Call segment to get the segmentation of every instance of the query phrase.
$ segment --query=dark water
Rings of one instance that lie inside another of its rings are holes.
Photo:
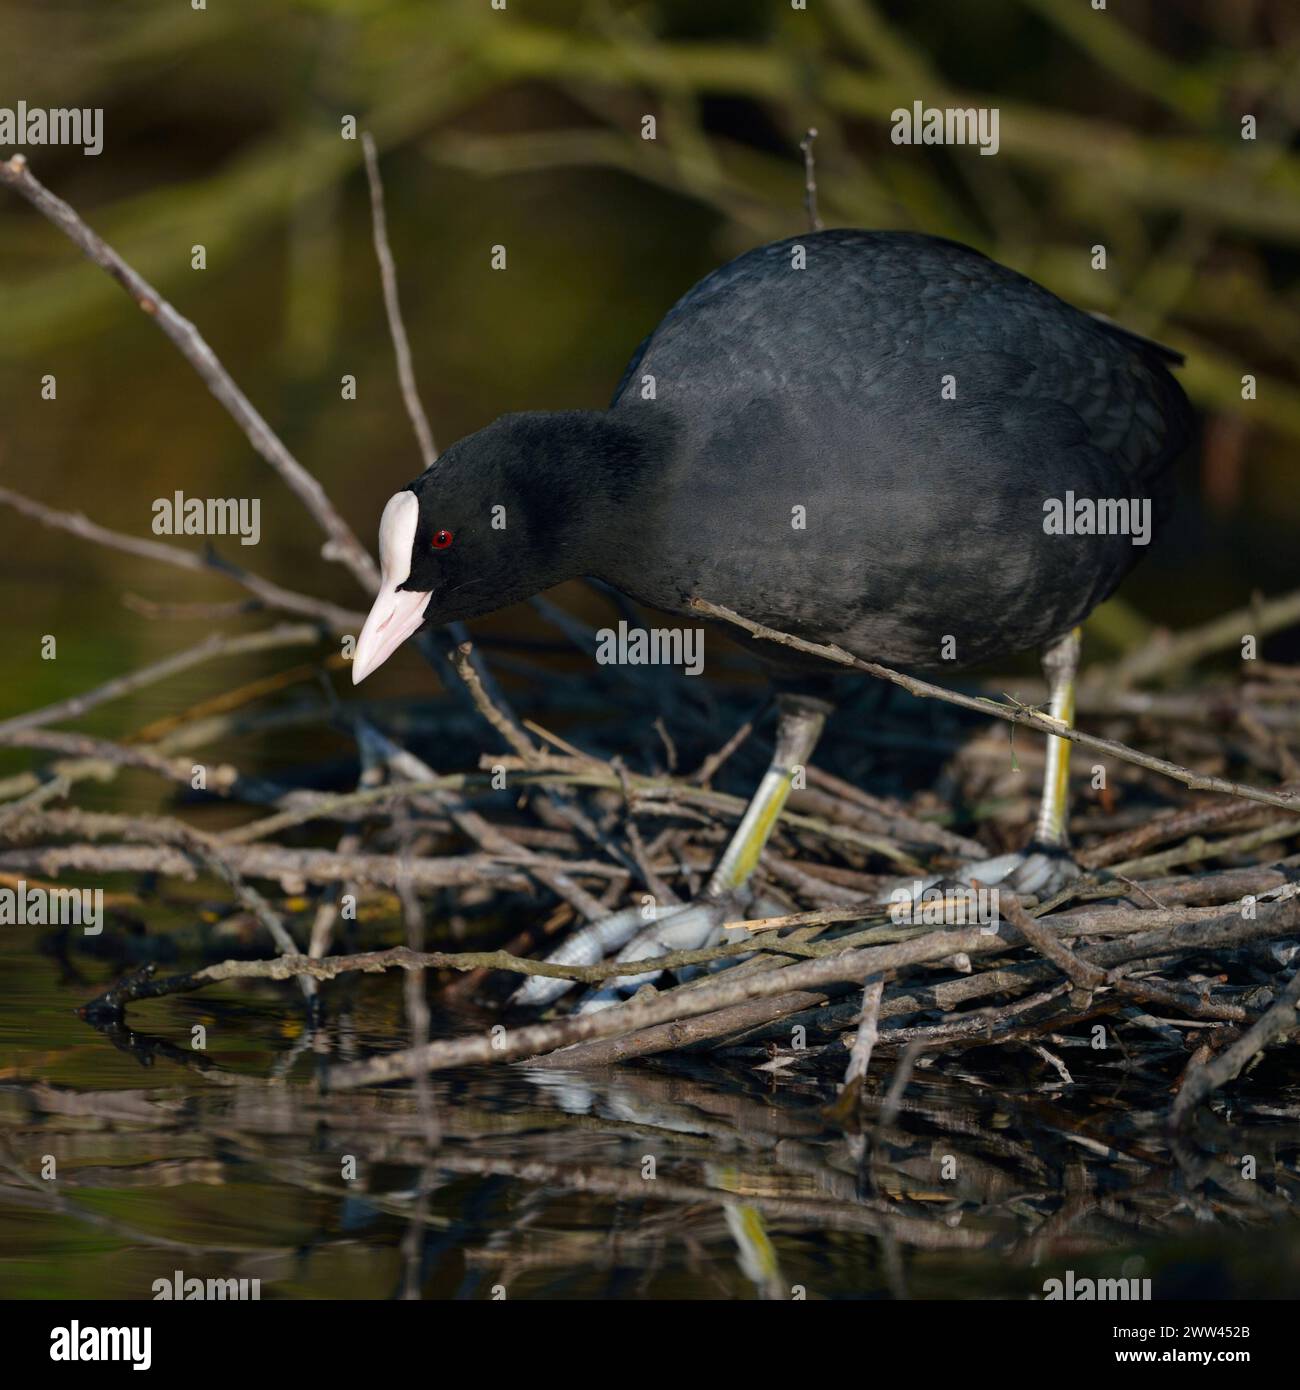
[[[1300,1185],[1300,1083],[1274,1072],[1239,1090],[1230,1113],[1208,1114],[1195,1136],[1171,1150],[1149,1109],[1165,1099],[1143,1076],[1094,1073],[1077,1089],[1008,1071],[996,1090],[957,1057],[918,1071],[889,1130],[850,1135],[826,1113],[833,1081],[694,1061],[579,1074],[503,1066],[437,1075],[431,1087],[443,1141],[431,1149],[417,1100],[408,1087],[332,1096],[319,1085],[332,1058],[346,1060],[402,1044],[402,998],[395,978],[354,978],[331,994],[326,1024],[308,1032],[299,997],[284,986],[245,985],[133,1004],[129,1029],[100,1033],[73,1015],[119,968],[84,956],[61,960],[37,931],[7,928],[0,955],[0,1298],[152,1297],[154,1281],[174,1277],[259,1279],[262,1298],[822,1298],[1035,1297],[1052,1276],[1152,1278],[1156,1297],[1281,1297],[1300,1291],[1294,1205]],[[487,1019],[436,1012],[435,1032],[477,1029]],[[196,1023],[208,1031],[205,1053],[188,1046]],[[1248,1154],[1258,1176],[1241,1177]],[[41,1178],[49,1154],[57,1176]]]

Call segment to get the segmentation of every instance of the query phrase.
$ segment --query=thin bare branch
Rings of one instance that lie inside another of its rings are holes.
[[[294,457],[233,380],[202,335],[82,220],[72,207],[45,188],[30,171],[26,158],[19,153],[6,162],[0,161],[0,182],[19,194],[65,234],[92,261],[116,279],[140,309],[154,319],[163,333],[173,342],[211,392],[241,428],[252,447],[275,470],[304,505],[330,541],[321,552],[328,558],[345,564],[368,593],[378,589],[379,576],[374,561],[330,501],[321,485]]]
[[[724,607],[696,597],[690,606],[710,617],[736,625],[755,636],[886,680],[921,698],[932,698],[1059,737],[1172,778],[1195,790],[1214,791],[1300,812],[1300,793],[1271,791],[1200,773],[1117,742],[1084,733],[1050,717],[1016,705],[1004,704],[986,697],[967,696],[857,657],[834,645],[811,642],[760,624]]]
[[[0,501],[41,524],[66,531],[79,537],[107,547],[202,574],[217,574],[244,587],[270,608],[320,620],[333,632],[357,634],[364,621],[364,615],[316,598],[287,590],[220,557],[209,547],[202,554],[160,542],[113,531],[98,525],[79,513],[61,512],[7,488],[0,487]]]
[[[371,203],[374,247],[380,270],[386,314],[395,352],[402,397],[417,439],[424,467],[431,467],[438,455],[428,418],[418,394],[409,343],[400,307],[396,267],[388,239],[383,186],[379,171],[375,141],[367,130],[361,136]]]

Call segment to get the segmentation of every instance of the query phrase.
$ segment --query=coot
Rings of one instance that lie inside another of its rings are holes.
[[[696,595],[778,629],[911,671],[949,671],[1036,647],[1043,653],[1053,715],[1071,719],[1079,624],[1142,556],[1172,509],[1172,464],[1190,436],[1191,408],[1169,370],[1178,354],[1068,304],[1027,278],[958,243],[916,233],[830,230],[759,247],[704,278],[672,308],[630,361],[608,410],[512,413],[459,442],[385,506],[380,525],[382,586],[356,646],[352,679],[360,681],[421,627],[480,616],[578,575],[597,576],[642,602],[694,622],[688,602]],[[777,680],[779,719],[774,760],[697,908],[671,911],[623,952],[629,960],[708,939],[734,908],[788,793],[792,771],[810,757],[829,708],[809,663],[784,648],[751,642]],[[1051,738],[1036,847],[1059,855],[1065,849],[1068,742]],[[587,960],[626,942],[644,922],[625,912],[576,935],[566,958]],[[535,1004],[564,991],[565,983],[534,977],[517,997]]]

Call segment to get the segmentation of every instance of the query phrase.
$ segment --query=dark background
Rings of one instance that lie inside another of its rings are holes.
[[[379,140],[393,243],[421,389],[442,446],[509,410],[603,405],[636,344],[689,284],[734,253],[804,228],[799,137],[816,125],[821,211],[828,225],[920,228],[972,243],[1065,296],[1186,351],[1183,380],[1203,419],[1202,437],[1183,465],[1184,500],[1174,529],[1091,626],[1092,651],[1141,640],[1152,624],[1183,625],[1297,583],[1300,298],[1295,275],[1300,234],[1300,11],[1291,0],[1114,0],[1100,13],[1083,0],[985,0],[981,4],[789,0],[511,1],[503,13],[484,0],[218,0],[196,13],[187,0],[8,1],[0,18],[0,104],[104,106],[105,150],[28,149],[33,168],[188,316],[369,545],[383,501],[420,468],[399,398],[372,247],[360,143],[340,139],[339,118],[350,113]],[[288,585],[363,606],[347,572],[318,558],[319,533],[152,323],[46,222],[8,193],[0,201],[0,481],[123,531],[149,536],[153,499],[173,494],[261,497],[263,538],[258,548],[224,545],[236,559]],[[123,593],[173,600],[237,598],[237,591],[43,530],[0,508],[0,603],[9,637],[0,716],[66,695],[199,639],[195,623],[145,619],[122,605]],[[1001,152],[891,144],[890,111],[914,102],[999,106]],[[205,693],[214,676],[204,669],[96,713],[87,727],[120,731]],[[376,677],[380,692],[428,686],[427,669],[407,650]],[[487,630],[525,631],[532,615],[521,609],[486,621]],[[1240,377],[1256,373],[1260,399],[1242,403]],[[58,636],[58,661],[40,660],[39,637]],[[57,402],[39,399],[43,373],[58,376]],[[488,268],[496,242],[508,246],[509,271]],[[342,374],[358,377],[359,399],[340,400]],[[658,116],[658,141],[639,138],[644,113]],[[1096,242],[1108,246],[1109,270],[1089,268]],[[1257,116],[1259,139],[1241,140],[1242,114]],[[207,246],[208,269],[189,268],[194,243]],[[1284,637],[1268,653],[1295,656]]]

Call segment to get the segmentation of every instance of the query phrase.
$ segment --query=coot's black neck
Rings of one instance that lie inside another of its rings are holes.
[[[652,407],[629,406],[606,410],[520,413],[504,417],[492,428],[506,431],[516,481],[525,497],[530,534],[536,545],[545,537],[557,539],[576,565],[573,574],[598,572],[609,555],[617,553],[629,526],[635,527],[643,503],[663,476],[674,433],[666,412]]]

